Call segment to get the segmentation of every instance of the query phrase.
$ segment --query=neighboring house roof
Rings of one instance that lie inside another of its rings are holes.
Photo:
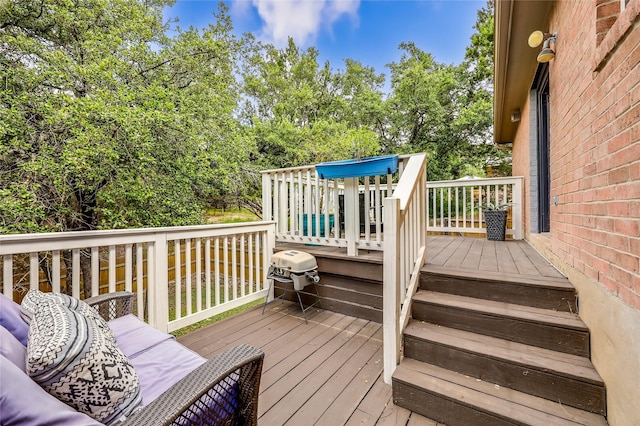
[[[552,1],[495,0],[495,34],[494,53],[495,57],[494,82],[494,142],[499,143],[512,143],[518,123],[511,122],[511,115],[520,110],[530,89],[537,66],[536,58],[540,49],[530,48],[527,43],[528,36],[535,30],[550,31],[547,24],[552,6]]]

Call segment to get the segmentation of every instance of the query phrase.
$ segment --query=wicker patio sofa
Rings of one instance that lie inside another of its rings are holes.
[[[264,353],[248,345],[241,345],[228,350],[210,359],[206,360],[178,343],[173,337],[151,327],[132,315],[133,294],[129,292],[118,292],[88,299],[84,301],[96,310],[114,333],[117,345],[130,361],[139,377],[143,405],[117,425],[257,425],[257,403]],[[13,365],[21,363],[12,350],[22,353],[20,347],[7,348],[15,340],[21,345],[25,343],[24,328],[16,319],[21,307],[0,294],[1,354],[0,366],[2,370],[0,388],[0,424],[60,424],[71,425],[100,424],[90,417],[74,410],[43,390],[25,372]]]

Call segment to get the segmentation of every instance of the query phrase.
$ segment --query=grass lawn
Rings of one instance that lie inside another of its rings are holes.
[[[200,328],[209,325],[247,310],[260,305],[264,303],[264,299],[260,299],[249,303],[230,310],[202,321],[196,323],[186,327],[176,330],[170,334],[177,337],[187,334]]]
[[[230,208],[225,210],[215,209],[212,208],[207,211],[208,223],[215,224],[236,223],[260,221],[262,219],[251,212],[245,209]]]

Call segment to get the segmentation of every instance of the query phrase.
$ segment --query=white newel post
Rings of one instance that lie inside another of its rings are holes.
[[[512,226],[514,230],[513,238],[516,240],[520,240],[524,239],[523,210],[523,193],[522,189],[523,185],[523,177],[519,177],[513,184],[512,195],[513,204],[512,205]]]
[[[399,222],[400,204],[400,198],[387,197],[384,201],[384,219],[385,229],[383,275],[383,350],[384,380],[386,384],[391,384],[392,375],[400,360],[400,338],[399,327],[400,305],[400,290],[399,286],[400,280],[400,226]]]
[[[262,176],[262,220],[267,221],[272,219],[272,197],[271,176],[267,173],[263,173]]]
[[[275,246],[275,224],[272,224],[264,234],[265,238],[263,250],[263,258],[262,279],[263,287],[268,286],[270,292],[264,297],[267,297],[267,301],[272,301],[274,298],[274,290],[273,286],[267,285],[270,283],[267,277],[268,271]]]
[[[168,332],[169,315],[168,298],[168,254],[167,233],[156,233],[153,254],[153,281],[151,276],[149,277],[148,288],[150,292],[153,287],[153,301],[150,300],[149,308],[149,312],[154,311],[155,324],[151,324],[160,331]]]
[[[344,203],[345,225],[345,232],[347,243],[347,256],[357,256],[358,253],[357,244],[360,237],[359,211],[358,200],[358,178],[344,178]]]

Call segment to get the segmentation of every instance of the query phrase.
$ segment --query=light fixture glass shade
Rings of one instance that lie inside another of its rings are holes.
[[[533,48],[534,48],[540,45],[544,40],[544,34],[541,30],[537,30],[533,32],[529,35],[528,41],[528,45]]]
[[[544,48],[537,57],[537,61],[541,63],[545,63],[550,61],[550,60],[554,59],[555,56],[555,52],[550,48]]]
[[[548,39],[544,41],[544,43],[543,48],[537,57],[537,61],[541,63],[546,63],[555,58],[555,52],[550,47],[550,39]]]

